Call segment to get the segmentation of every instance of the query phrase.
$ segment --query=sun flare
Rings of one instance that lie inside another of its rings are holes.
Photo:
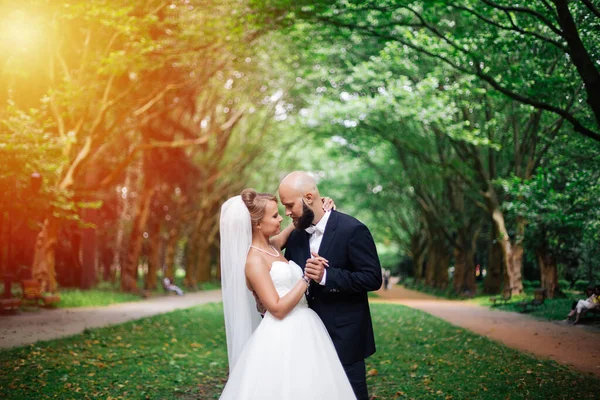
[[[0,19],[0,42],[5,51],[11,53],[28,53],[39,48],[43,42],[43,31],[39,22],[39,18],[21,11],[16,11],[5,16]]]

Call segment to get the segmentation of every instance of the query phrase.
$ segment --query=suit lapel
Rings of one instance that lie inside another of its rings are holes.
[[[332,210],[326,225],[325,230],[321,244],[319,248],[318,254],[325,258],[329,248],[334,240],[338,223],[338,215],[336,211]]]
[[[310,236],[308,233],[303,231],[304,232],[297,232],[300,236],[300,249],[299,256],[297,262],[301,267],[304,272],[307,259],[311,257],[310,246],[309,240]]]

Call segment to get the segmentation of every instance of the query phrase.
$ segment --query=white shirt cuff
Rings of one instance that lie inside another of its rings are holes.
[[[325,269],[324,272],[322,280],[318,283],[322,286],[325,286],[326,282],[327,269]]]

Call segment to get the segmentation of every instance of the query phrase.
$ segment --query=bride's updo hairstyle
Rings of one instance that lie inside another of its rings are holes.
[[[264,216],[266,207],[269,201],[273,201],[278,202],[275,196],[271,194],[265,193],[257,193],[254,189],[244,189],[241,193],[242,200],[243,200],[250,213],[252,225],[255,226],[261,221]]]

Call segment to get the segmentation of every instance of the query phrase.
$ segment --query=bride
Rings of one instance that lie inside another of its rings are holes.
[[[224,311],[230,375],[220,399],[255,400],[347,400],[356,398],[326,329],[319,317],[308,306],[304,296],[309,283],[300,266],[284,258],[280,252],[293,228],[289,227],[280,233],[281,216],[279,215],[276,198],[269,194],[258,193],[252,189],[245,189],[240,195],[230,199],[222,205],[220,225],[221,235],[221,268]],[[267,311],[262,320],[256,310],[253,291]]]

